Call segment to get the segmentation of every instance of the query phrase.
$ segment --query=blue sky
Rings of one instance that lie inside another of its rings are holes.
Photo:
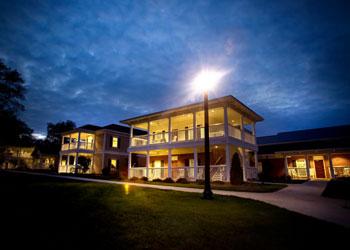
[[[350,1],[183,1],[162,0],[158,1],[16,1],[0,1],[0,56],[6,64],[19,70],[25,79],[28,88],[25,112],[20,116],[38,133],[46,133],[46,122],[56,122],[69,119],[80,125],[89,123],[100,125],[114,123],[133,116],[190,103],[200,100],[189,92],[189,84],[198,71],[204,67],[231,71],[211,94],[212,98],[227,95],[233,95],[264,117],[265,121],[257,125],[258,135],[267,135],[282,131],[327,126],[350,123]]]

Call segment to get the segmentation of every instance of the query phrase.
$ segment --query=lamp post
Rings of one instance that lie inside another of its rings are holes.
[[[205,135],[204,141],[205,153],[205,169],[204,173],[205,177],[205,183],[203,195],[203,199],[213,199],[213,194],[211,190],[210,177],[210,152],[209,129],[209,121],[208,100],[208,96],[209,90],[213,88],[226,73],[222,72],[214,71],[204,70],[199,73],[193,82],[194,88],[195,86],[195,91],[199,91],[203,93],[204,99],[204,127],[205,131],[204,135]]]

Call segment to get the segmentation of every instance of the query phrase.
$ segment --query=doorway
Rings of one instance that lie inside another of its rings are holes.
[[[315,167],[316,177],[317,178],[325,178],[324,163],[324,161],[322,160],[314,160]]]

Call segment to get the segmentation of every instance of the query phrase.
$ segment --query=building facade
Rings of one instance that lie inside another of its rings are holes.
[[[173,179],[185,178],[191,181],[204,178],[204,110],[203,103],[197,103],[128,119],[120,122],[130,126],[130,145],[128,149],[128,169],[129,177],[148,177],[148,179],[164,179],[169,177]],[[231,161],[234,154],[239,154],[244,180],[257,178],[257,147],[255,135],[255,123],[264,119],[231,95],[209,101],[209,127],[211,168],[210,173],[212,181],[230,181]],[[134,135],[135,128],[145,131],[146,135]]]
[[[115,174],[121,177],[127,177],[127,172],[128,156],[127,149],[129,145],[130,136],[128,127],[113,124],[102,127],[91,125],[86,125],[62,134],[62,145],[60,153],[59,167],[58,172],[61,173],[70,173],[103,174]]]
[[[350,125],[331,127],[314,129],[286,132],[271,136],[258,137],[259,151],[259,163],[263,176],[268,179],[279,179],[288,176],[292,179],[328,179],[337,177],[350,176]]]

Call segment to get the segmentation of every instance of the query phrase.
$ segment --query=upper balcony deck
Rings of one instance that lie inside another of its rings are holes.
[[[61,151],[74,150],[78,150],[93,151],[94,149],[95,135],[92,133],[78,131],[78,132],[69,133],[62,136],[62,140]]]

